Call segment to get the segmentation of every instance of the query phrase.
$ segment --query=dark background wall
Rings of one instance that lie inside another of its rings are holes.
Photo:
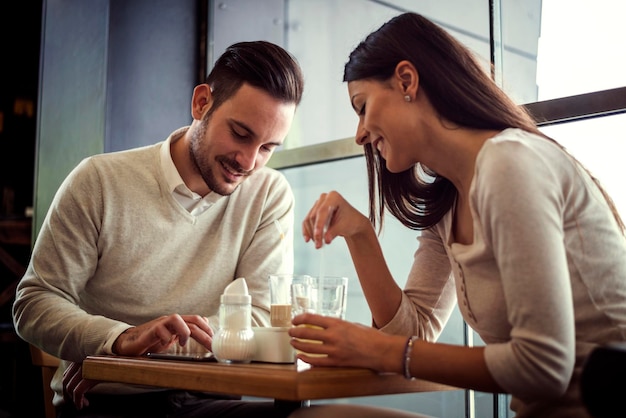
[[[39,50],[42,0],[31,0],[15,2],[0,2],[0,78],[0,202],[0,216],[9,217],[24,216],[25,209],[32,204],[35,145],[36,107],[38,76]]]
[[[32,206],[35,153],[36,121],[36,108],[38,89],[39,50],[42,0],[27,0],[29,1],[0,2],[0,219],[4,222],[13,222],[25,217],[26,208]],[[43,415],[42,403],[34,401],[42,398],[40,374],[31,364],[27,345],[18,339],[13,332],[10,311],[12,299],[7,302],[3,298],[0,307],[0,417],[38,417]],[[22,264],[27,262],[30,252],[30,246],[5,243],[1,247],[12,258]],[[0,261],[0,291],[10,290],[17,277],[8,266]]]

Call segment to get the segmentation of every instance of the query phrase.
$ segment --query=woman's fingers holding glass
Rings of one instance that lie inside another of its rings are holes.
[[[297,353],[297,358],[312,365],[319,366],[332,366],[345,365],[346,361],[344,353],[348,352],[345,345],[350,343],[341,334],[352,325],[342,319],[308,313],[299,315],[294,318],[294,327],[289,330],[289,334],[292,338],[291,343]]]
[[[309,358],[316,357],[327,357],[328,354],[326,350],[329,348],[322,340],[324,330],[321,326],[304,323],[296,326],[290,330],[290,334],[293,338],[291,340],[291,345],[296,351],[299,358],[311,364],[319,365],[319,363],[309,361]]]
[[[322,365],[317,361],[311,361],[311,359],[328,358],[328,347],[318,340],[300,339],[292,339],[292,346],[296,351],[297,358],[314,365]],[[328,361],[323,364],[331,365],[333,363]]]
[[[292,345],[298,354],[298,358],[312,365],[321,366],[339,366],[376,368],[376,357],[386,350],[386,340],[381,332],[369,326],[336,318],[307,313],[294,317],[293,322],[295,326],[289,330],[289,334],[292,338]],[[325,357],[326,361],[320,361],[317,357]]]
[[[311,325],[315,325],[324,328],[324,325],[329,323],[328,322],[332,319],[318,314],[312,313],[303,313],[295,316],[292,320],[292,324],[296,326],[306,324]],[[299,332],[293,328],[289,330],[291,336],[296,336],[291,334],[293,332]]]

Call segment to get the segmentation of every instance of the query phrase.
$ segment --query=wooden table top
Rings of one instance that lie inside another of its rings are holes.
[[[310,367],[304,363],[288,364],[261,363],[255,362],[247,364],[227,364],[212,362],[184,361],[112,356],[89,356],[83,363],[83,377],[95,380],[155,386],[187,390],[212,392],[226,394],[270,398],[289,401],[297,401],[420,392],[448,390],[459,390],[457,388],[421,380],[408,380],[398,374],[381,374],[368,369],[328,367]]]

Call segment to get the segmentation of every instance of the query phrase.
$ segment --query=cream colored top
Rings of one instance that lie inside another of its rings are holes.
[[[508,129],[486,142],[478,155],[470,196],[475,240],[470,246],[451,243],[452,213],[448,213],[435,227],[422,233],[400,307],[394,319],[383,328],[387,332],[418,335],[433,341],[437,338],[457,301],[464,319],[486,343],[485,360],[495,380],[513,397],[511,407],[519,417],[570,417],[587,416],[579,397],[579,376],[583,362],[595,346],[609,342],[626,340],[626,242],[598,189],[581,169],[553,143],[520,130]]]

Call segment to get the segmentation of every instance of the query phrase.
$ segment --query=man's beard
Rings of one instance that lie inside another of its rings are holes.
[[[222,196],[227,196],[233,193],[241,183],[241,181],[233,190],[223,186],[221,182],[216,178],[214,171],[214,166],[219,164],[227,167],[229,171],[238,173],[246,176],[252,173],[244,171],[238,162],[223,156],[216,156],[212,164],[205,159],[199,158],[199,154],[201,154],[201,144],[206,138],[206,133],[208,129],[208,125],[210,120],[211,112],[209,112],[203,119],[199,128],[192,132],[189,151],[191,159],[197,170],[210,190]]]

